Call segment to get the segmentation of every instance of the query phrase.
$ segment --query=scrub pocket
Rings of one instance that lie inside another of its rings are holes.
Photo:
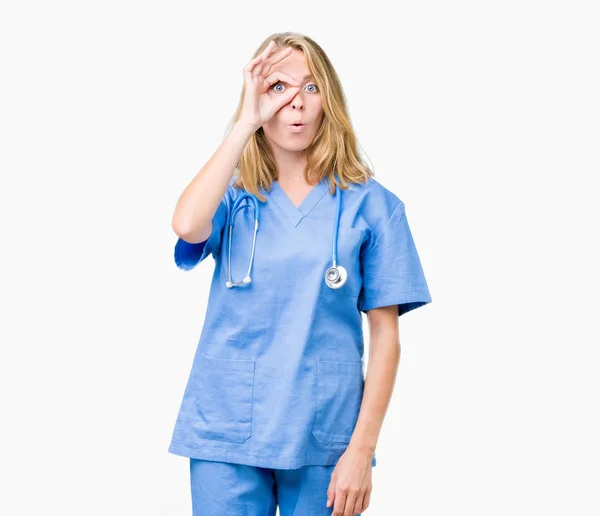
[[[364,389],[363,362],[328,361],[320,360],[317,364],[317,404],[316,415],[312,430],[312,434],[319,443],[328,444],[349,444],[358,417]]]
[[[195,408],[196,413],[193,422],[194,431],[200,438],[242,443],[252,435],[252,417],[255,361],[244,359],[228,359],[205,356],[199,356],[196,371],[192,377]]]

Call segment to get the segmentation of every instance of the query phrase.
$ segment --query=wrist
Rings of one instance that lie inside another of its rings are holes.
[[[376,444],[371,444],[366,442],[354,441],[351,440],[348,447],[358,452],[363,454],[370,455],[374,453],[376,448]]]
[[[254,124],[240,120],[239,120],[235,122],[234,127],[237,131],[244,133],[247,133],[248,136],[251,136],[259,127],[258,128],[256,124]]]

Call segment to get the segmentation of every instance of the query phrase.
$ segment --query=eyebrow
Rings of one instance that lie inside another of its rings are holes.
[[[304,81],[310,78],[312,78],[312,75],[310,74],[306,75],[305,75],[302,80]]]
[[[306,79],[312,78],[312,75],[310,74],[303,76],[303,81],[308,80]],[[284,82],[287,84],[287,81],[281,81]]]

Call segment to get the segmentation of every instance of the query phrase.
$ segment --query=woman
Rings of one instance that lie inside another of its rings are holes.
[[[275,515],[277,505],[281,516],[322,514],[357,515],[369,505],[372,467],[376,465],[375,446],[392,391],[399,359],[398,316],[432,301],[401,200],[373,179],[371,171],[361,162],[338,76],[320,46],[306,36],[290,32],[271,36],[263,42],[243,71],[245,86],[227,138],[183,192],[171,222],[176,235],[175,260],[178,267],[189,271],[210,254],[216,260],[205,320],[168,452],[189,457],[194,515]],[[367,314],[370,330],[369,368],[364,381],[362,312]],[[257,198],[256,206],[247,196],[234,208],[234,204],[246,191]]]

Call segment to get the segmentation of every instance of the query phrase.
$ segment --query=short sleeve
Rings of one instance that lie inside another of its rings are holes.
[[[195,243],[190,243],[179,237],[175,245],[174,254],[175,263],[181,270],[191,270],[199,263],[205,259],[211,253],[215,259],[219,254],[223,232],[226,222],[228,211],[227,192],[219,204],[215,213],[212,219],[212,230],[208,239],[203,242]]]
[[[383,227],[380,233],[374,236],[373,244],[368,244],[361,256],[361,271],[363,275],[363,283],[358,302],[359,309],[364,312],[371,309],[396,304],[398,308],[398,317],[432,301],[420,260],[406,216],[404,203],[400,201]]]

